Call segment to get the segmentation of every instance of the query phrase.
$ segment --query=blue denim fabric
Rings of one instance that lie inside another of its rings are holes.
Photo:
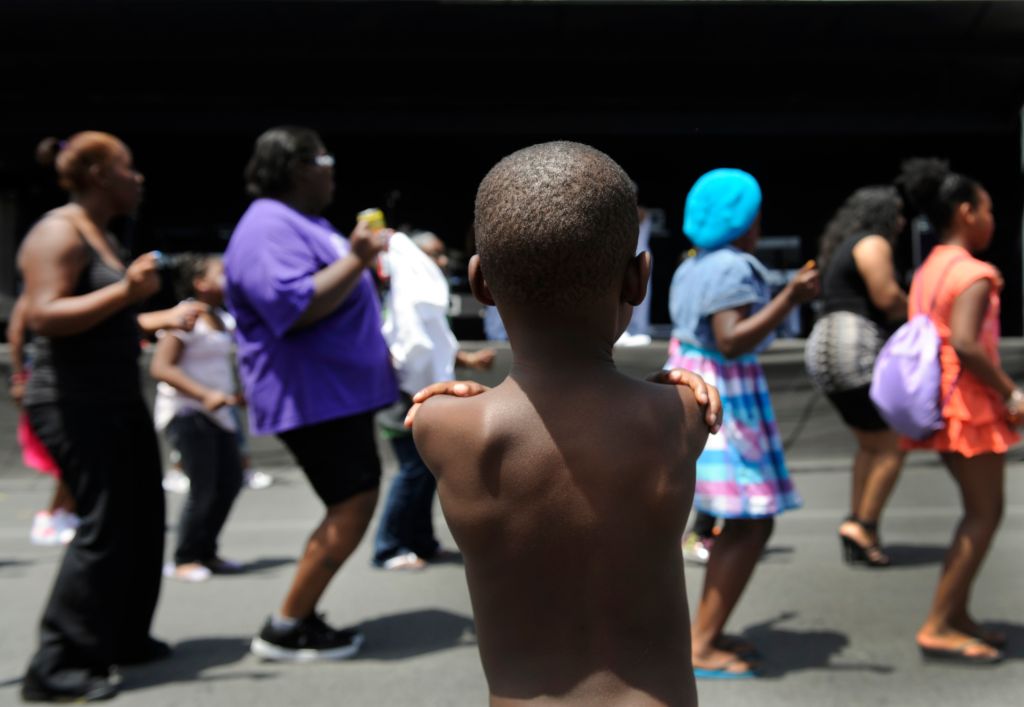
[[[689,345],[713,351],[718,351],[711,324],[711,316],[717,312],[750,305],[752,314],[765,306],[771,299],[768,272],[757,258],[734,247],[728,246],[717,250],[701,251],[695,256],[687,259],[677,268],[670,287],[669,306],[673,326],[672,336]],[[766,348],[775,336],[769,336],[757,347],[756,353]]]
[[[434,535],[432,520],[432,510],[436,484],[435,479],[419,455],[411,435],[393,437],[390,442],[399,462],[399,470],[391,485],[381,517],[375,542],[373,562],[379,566],[392,557],[412,551],[422,558],[429,559],[437,553],[439,544]]]

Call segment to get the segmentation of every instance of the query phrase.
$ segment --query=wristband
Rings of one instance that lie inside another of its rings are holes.
[[[17,385],[26,383],[28,379],[28,372],[13,373],[9,378],[10,385]]]
[[[1015,388],[1006,399],[1005,404],[1011,415],[1016,415],[1020,414],[1024,405],[1024,391],[1018,388]]]

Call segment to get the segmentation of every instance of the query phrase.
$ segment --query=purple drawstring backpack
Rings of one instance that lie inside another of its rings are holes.
[[[922,293],[918,291],[918,314],[897,329],[884,345],[875,361],[869,394],[880,415],[892,429],[913,440],[923,440],[943,428],[942,410],[948,399],[941,398],[941,366],[939,356],[941,339],[931,317],[943,284],[952,267],[964,257],[957,257],[949,262],[938,281],[927,313],[920,308]],[[957,384],[955,380],[949,394]]]

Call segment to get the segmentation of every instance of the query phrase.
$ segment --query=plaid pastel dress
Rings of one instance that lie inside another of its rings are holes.
[[[754,352],[730,360],[717,351],[711,324],[712,314],[749,305],[754,313],[770,300],[771,294],[763,265],[751,255],[728,246],[714,251],[703,251],[682,263],[675,273],[670,292],[670,308],[673,324],[673,335],[665,368],[682,368],[700,374],[707,383],[717,387],[722,399],[724,424],[719,432],[709,437],[707,445],[698,459],[694,508],[720,518],[766,518],[803,505],[786,468],[781,441],[764,373]],[[759,352],[770,343],[770,338],[758,347]]]

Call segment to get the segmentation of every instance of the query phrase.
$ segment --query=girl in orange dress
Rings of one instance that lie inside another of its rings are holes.
[[[1002,660],[1006,636],[978,625],[967,612],[970,589],[995,534],[1003,510],[1005,453],[1019,438],[1014,429],[1024,408],[1024,395],[1001,367],[998,350],[1001,276],[995,267],[973,256],[989,247],[994,229],[991,197],[977,181],[949,171],[948,164],[936,159],[913,159],[905,163],[899,182],[913,207],[926,215],[939,234],[940,240],[916,274],[911,287],[909,316],[918,313],[918,303],[936,303],[930,314],[942,341],[940,352],[944,428],[923,441],[904,440],[907,448],[936,450],[958,485],[965,510],[949,549],[928,617],[916,635],[923,656],[972,663],[988,663]]]

